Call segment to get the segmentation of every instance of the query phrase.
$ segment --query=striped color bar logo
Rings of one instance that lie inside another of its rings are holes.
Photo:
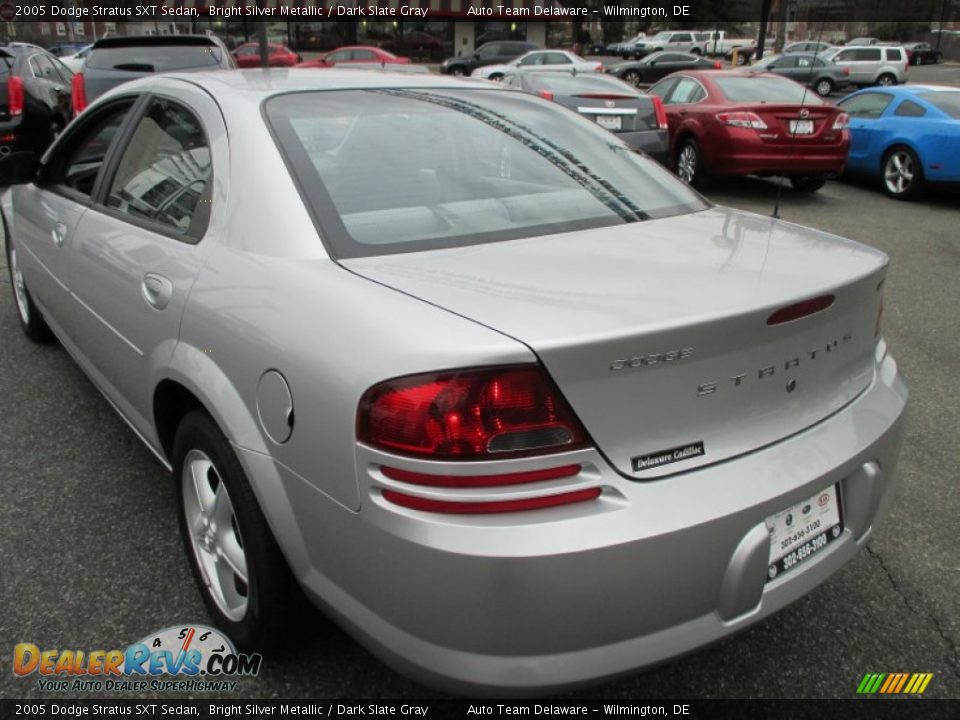
[[[859,694],[920,694],[924,693],[933,676],[933,673],[869,673],[864,676],[856,691]]]

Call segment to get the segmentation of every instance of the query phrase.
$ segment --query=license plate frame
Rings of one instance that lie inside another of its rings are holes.
[[[772,581],[806,563],[842,536],[844,527],[839,486],[833,485],[767,518],[765,522],[770,532],[770,553],[768,559],[767,582]]]
[[[620,131],[622,128],[622,118],[618,115],[597,115],[595,118],[596,123],[601,127],[610,131]]]
[[[814,132],[814,123],[812,119],[797,119],[793,120],[789,120],[789,129],[791,135],[812,135]]]

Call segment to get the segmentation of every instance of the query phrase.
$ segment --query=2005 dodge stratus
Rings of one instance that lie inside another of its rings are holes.
[[[242,646],[257,648],[276,634],[295,584],[386,662],[427,683],[466,692],[525,694],[595,682],[689,651],[761,620],[816,587],[853,557],[891,506],[907,390],[879,332],[887,256],[864,245],[776,220],[716,207],[589,120],[546,100],[484,83],[377,72],[278,70],[161,76],[128,83],[103,96],[68,127],[42,161],[21,153],[2,161],[9,191],[1,208],[16,304],[25,334],[40,341],[52,331],[143,441],[173,471],[187,556],[214,621]]]

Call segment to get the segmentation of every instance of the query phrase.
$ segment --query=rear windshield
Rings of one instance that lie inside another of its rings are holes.
[[[802,103],[812,105],[820,105],[825,104],[821,99],[804,86],[791,80],[777,77],[757,77],[713,76],[713,80],[727,99],[732,102],[767,103],[771,104],[782,103]]]
[[[531,89],[538,91],[550,91],[560,95],[576,95],[586,93],[614,93],[635,96],[642,95],[636,89],[619,80],[596,74],[581,74],[575,77],[562,73],[552,72],[550,73],[536,73],[528,75],[528,84]]]
[[[527,94],[495,89],[380,89],[299,93],[276,96],[265,103],[266,114],[280,148],[331,252],[338,257],[355,257],[476,244],[635,222],[705,209],[706,203],[658,164],[636,153],[594,123],[545,100]]]
[[[94,49],[84,66],[88,69],[102,69],[125,70],[137,72],[165,72],[218,66],[221,60],[221,49],[214,45],[205,46],[191,45],[160,45],[156,46],[107,47]]]
[[[941,91],[937,92],[921,93],[917,95],[936,107],[946,113],[951,117],[956,119],[960,119],[960,92],[956,91]]]

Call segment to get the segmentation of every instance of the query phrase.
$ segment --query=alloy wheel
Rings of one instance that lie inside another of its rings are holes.
[[[915,171],[913,159],[906,151],[900,150],[892,153],[887,160],[884,169],[884,182],[889,192],[896,195],[903,194],[909,190],[914,181]]]
[[[819,96],[825,96],[829,95],[832,89],[831,83],[827,80],[822,80],[817,83],[815,90]]]
[[[677,173],[681,180],[688,185],[692,184],[695,178],[698,160],[696,151],[692,145],[686,144],[682,148],[678,157],[677,166]]]
[[[181,481],[185,515],[191,546],[210,596],[220,611],[234,622],[242,620],[247,612],[249,600],[248,565],[233,503],[216,467],[207,455],[198,449],[189,450],[184,462]]]

